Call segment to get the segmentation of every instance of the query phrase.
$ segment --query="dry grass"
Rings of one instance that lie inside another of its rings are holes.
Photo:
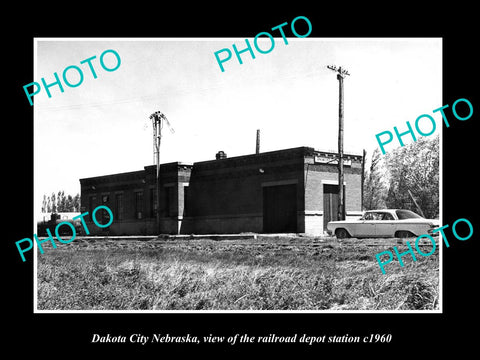
[[[374,257],[377,252],[387,249],[392,245],[367,246],[362,242],[340,244],[335,241],[320,242],[307,238],[285,239],[218,241],[206,240],[159,241],[112,240],[94,241],[80,240],[48,250],[38,257],[38,309],[45,310],[65,309],[70,310],[136,310],[140,309],[217,310],[321,310],[326,309],[349,310],[425,310],[438,309],[438,253],[426,258],[420,257],[416,263],[404,258],[407,265],[402,268],[396,261],[386,266],[387,274],[383,276]]]

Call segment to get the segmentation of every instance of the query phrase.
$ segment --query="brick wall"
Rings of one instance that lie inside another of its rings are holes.
[[[216,160],[194,164],[189,183],[189,197],[187,201],[188,215],[183,219],[182,232],[215,233],[263,232],[263,186],[274,186],[286,181],[297,185],[297,209],[303,210],[304,203],[303,188],[303,152],[300,148],[287,151]],[[298,216],[297,227],[302,233],[304,228],[304,221],[303,216]]]
[[[81,179],[81,212],[89,212],[85,219],[88,228],[92,235],[133,235],[154,234],[158,233],[156,222],[156,215],[152,208],[155,201],[156,183],[156,166],[147,166],[144,170],[90,178]],[[183,183],[179,183],[179,178],[188,183],[191,166],[175,163],[161,164],[160,175],[160,212],[162,233],[176,234],[179,230],[179,222],[183,214]],[[91,217],[91,211],[100,205],[106,205],[111,209],[114,215],[114,221],[108,228],[104,229],[96,227]],[[121,196],[123,200],[123,211],[119,214],[117,195]],[[136,208],[136,193],[142,194],[140,206]],[[169,193],[169,203],[167,204],[167,193]]]
[[[323,190],[324,184],[338,184],[338,171],[336,165],[315,164],[313,159],[306,158],[304,175],[305,177],[305,233],[310,234],[322,234],[324,231],[324,221],[323,217],[324,207]],[[352,167],[344,167],[345,200],[346,219],[358,217],[361,213],[361,164],[357,161],[352,161]]]
[[[335,184],[338,180],[337,169],[334,165],[316,162],[314,149],[304,147],[196,163],[192,166],[179,163],[162,164],[160,172],[160,212],[162,233],[218,233],[263,232],[263,190],[265,186],[279,186],[283,184],[295,184],[297,191],[296,207],[297,211],[297,232],[323,233],[323,183]],[[157,233],[156,217],[152,210],[152,190],[156,190],[156,166],[147,166],[141,171],[81,179],[81,192],[82,212],[89,211],[102,204],[103,196],[107,195],[109,200],[104,203],[114,212],[115,219],[109,231],[116,234],[153,234]],[[345,167],[346,198],[347,215],[361,210],[361,167],[358,161],[358,157],[352,156],[352,166]],[[143,194],[142,217],[138,218],[135,208],[136,191]],[[119,219],[116,214],[116,194],[122,194],[124,211]],[[86,219],[89,228],[101,234],[105,231],[96,227],[88,215]],[[90,200],[93,195],[97,199],[90,205]],[[185,187],[188,186],[188,195],[185,199]]]

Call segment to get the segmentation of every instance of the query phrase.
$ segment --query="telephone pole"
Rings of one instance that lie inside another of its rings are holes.
[[[161,133],[164,123],[166,123],[172,133],[174,133],[174,131],[165,115],[161,111],[157,111],[150,115],[149,119],[152,120],[153,132],[153,139],[154,161],[156,164],[156,203],[156,215],[158,235],[161,233],[160,216],[160,148],[162,133]]]
[[[339,81],[339,121],[338,144],[338,171],[339,175],[338,179],[339,189],[339,197],[338,216],[338,220],[345,220],[345,206],[344,202],[345,198],[344,186],[343,185],[344,181],[343,160],[343,150],[344,116],[343,89],[343,80],[345,76],[350,75],[347,70],[340,67],[338,68],[334,65],[328,65],[327,68],[337,73],[337,78]]]
[[[161,233],[160,218],[160,146],[161,140],[162,118],[165,116],[159,111],[158,111],[149,116],[152,121],[153,133],[154,159],[156,166],[156,213],[157,229],[159,235]]]

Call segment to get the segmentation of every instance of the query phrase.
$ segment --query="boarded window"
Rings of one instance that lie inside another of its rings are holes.
[[[123,194],[120,193],[115,195],[115,213],[114,215],[116,220],[122,220],[124,217],[124,205]]]
[[[166,215],[167,216],[176,216],[177,214],[177,204],[175,200],[175,192],[176,188],[173,186],[167,186],[169,187],[165,187],[165,202],[164,207]]]
[[[89,199],[89,213],[91,217],[93,212],[97,204],[96,196],[90,196]]]
[[[138,219],[142,219],[143,217],[143,192],[139,191],[137,192],[135,192],[135,218]]]
[[[155,188],[151,188],[149,192],[150,204],[150,209],[149,213],[150,217],[156,217],[157,211],[157,191]]]
[[[108,212],[104,209],[101,209],[102,213],[102,224],[107,224],[110,220],[110,216]],[[102,205],[105,206],[109,207],[109,195],[102,195]]]

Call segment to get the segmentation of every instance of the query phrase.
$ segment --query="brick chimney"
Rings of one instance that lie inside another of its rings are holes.
[[[225,159],[227,158],[227,154],[223,151],[219,151],[216,155],[216,160]]]

